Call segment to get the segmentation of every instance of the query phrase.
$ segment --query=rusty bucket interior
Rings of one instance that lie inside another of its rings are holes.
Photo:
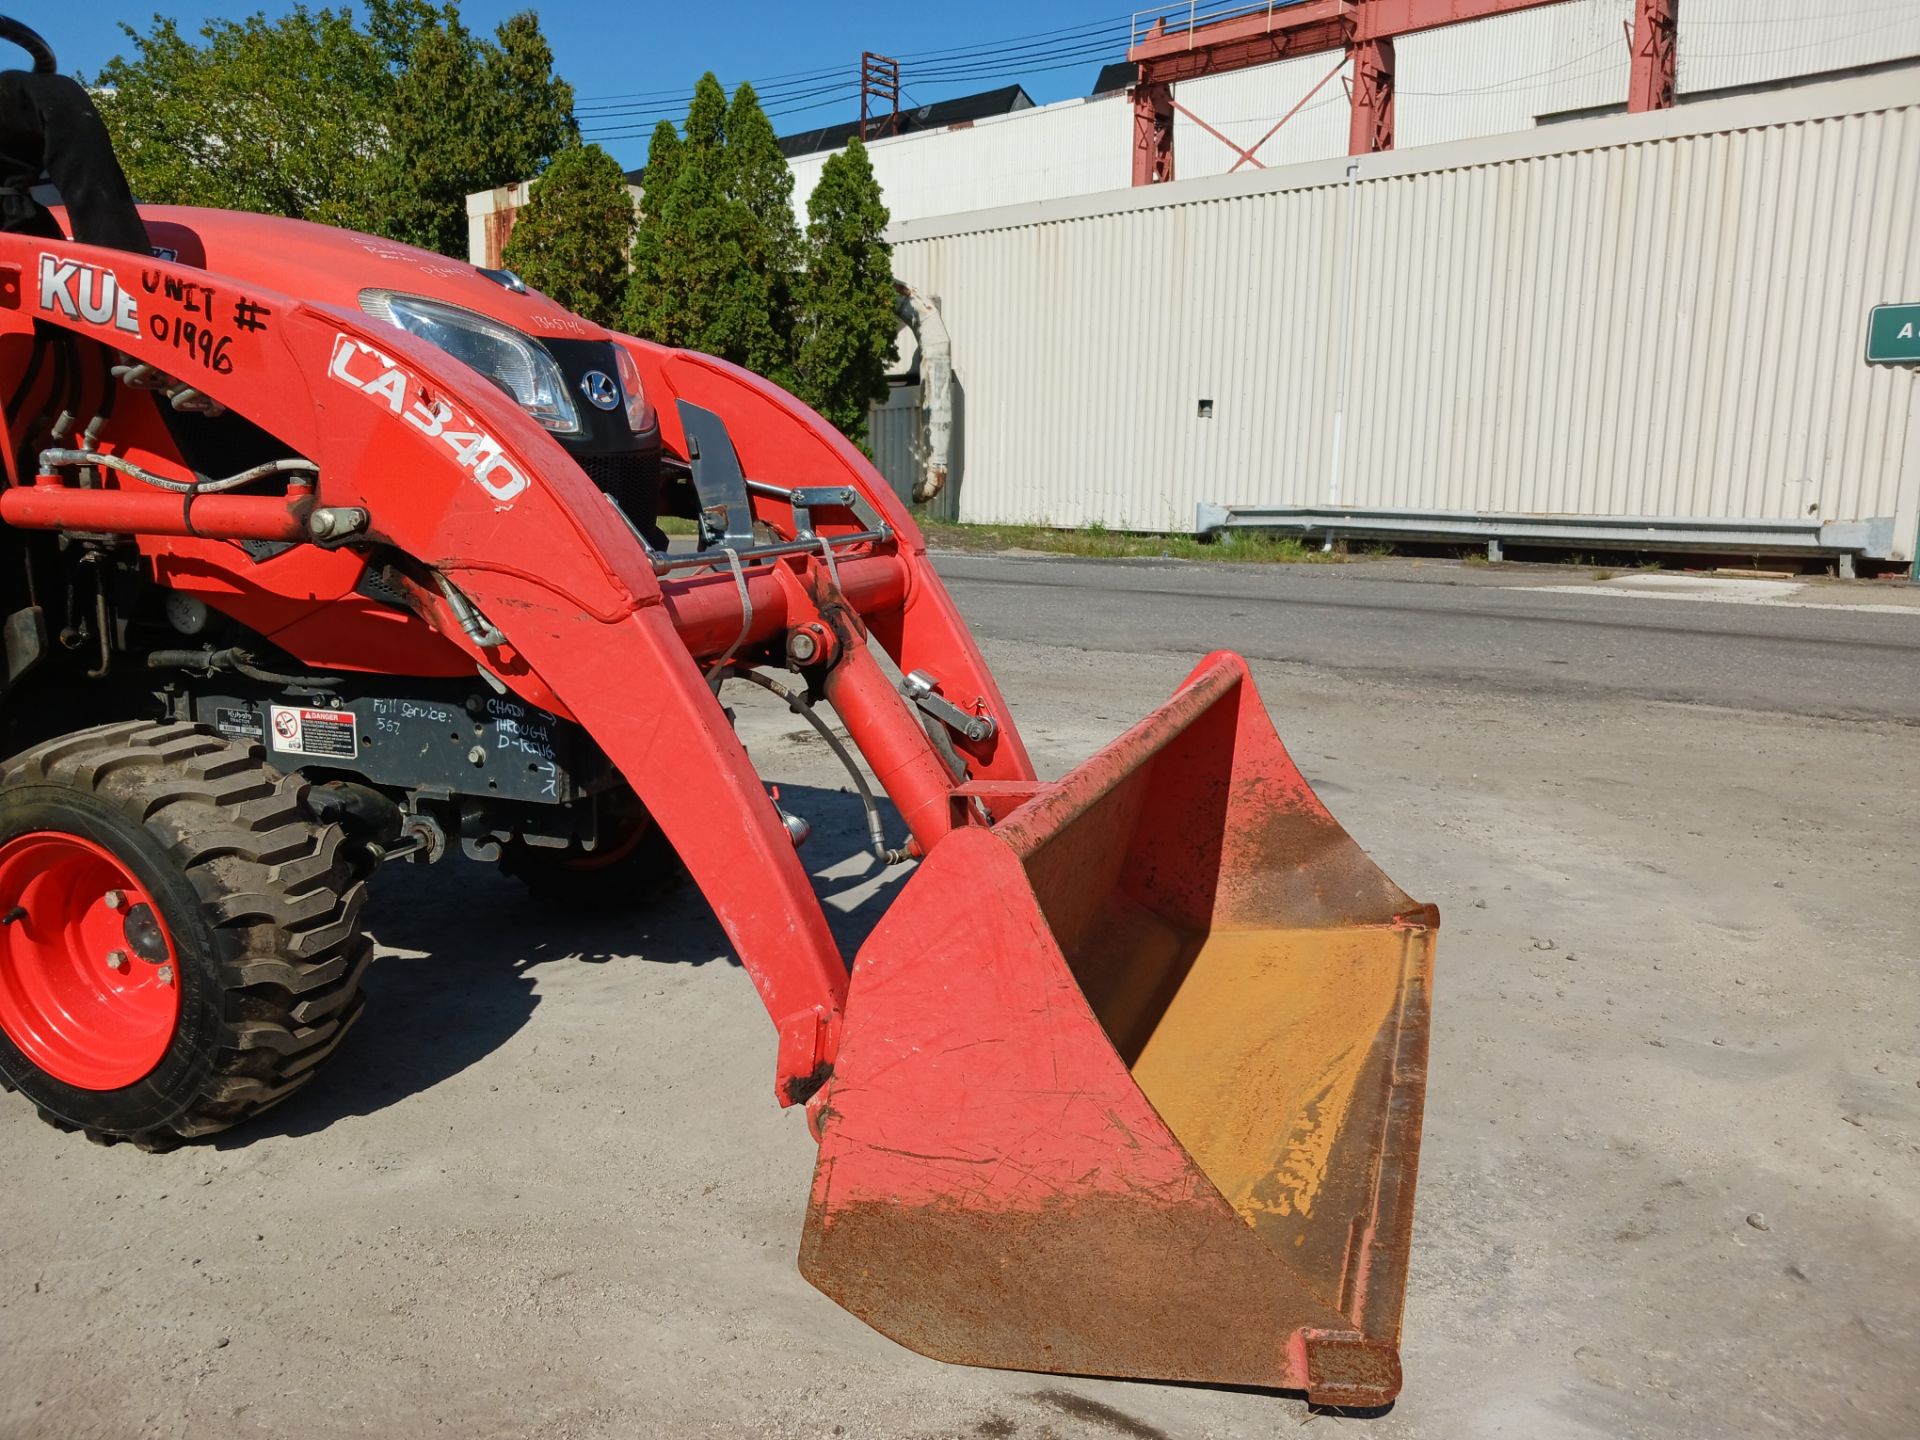
[[[884,1333],[938,1359],[1011,1368],[1301,1389],[1326,1404],[1384,1405],[1399,1389],[1398,1346],[1420,1122],[1436,912],[1398,889],[1329,815],[1286,754],[1237,656],[1206,660],[1169,703],[1059,782],[1042,788],[993,827],[957,831],[936,846],[856,959],[840,1057],[821,1114],[822,1147],[800,1264],[810,1280]]]

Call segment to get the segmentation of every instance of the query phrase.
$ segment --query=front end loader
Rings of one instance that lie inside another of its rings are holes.
[[[601,330],[501,274],[366,236],[255,216],[143,206],[147,254],[90,241],[76,210],[50,213],[74,232],[0,234],[0,390],[8,433],[0,505],[0,715],[12,757],[0,771],[0,1076],[57,1126],[159,1149],[242,1122],[308,1083],[359,1012],[366,875],[461,852],[562,896],[653,893],[684,873],[712,905],[773,1020],[777,1101],[805,1109],[820,1148],[799,1260],[811,1283],[883,1332],[932,1357],[975,1365],[1297,1389],[1326,1404],[1382,1405],[1396,1394],[1437,914],[1397,889],[1326,812],[1281,746],[1241,659],[1210,655],[1161,708],[1060,780],[1043,780],[908,511],[858,450],[790,395],[732,364]],[[850,965],[833,942],[786,816],[732,730],[721,687],[769,686],[834,739],[830,709],[898,818],[868,804],[875,863],[918,866]],[[660,515],[694,521],[693,548],[666,545]]]

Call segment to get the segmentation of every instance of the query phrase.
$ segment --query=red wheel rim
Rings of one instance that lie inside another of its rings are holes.
[[[143,1078],[159,1063],[173,1036],[179,1012],[179,974],[173,941],[149,893],[108,849],[76,835],[38,830],[0,844],[0,1000],[0,1029],[29,1060],[51,1077],[76,1088],[99,1091],[123,1088]],[[159,944],[147,937],[144,955],[129,938],[150,915]]]
[[[643,814],[633,821],[629,832],[614,843],[586,853],[566,855],[564,862],[566,868],[581,872],[590,872],[609,868],[632,855],[654,827],[651,814]]]

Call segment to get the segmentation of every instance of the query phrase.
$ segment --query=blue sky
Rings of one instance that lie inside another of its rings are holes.
[[[1125,0],[970,0],[964,4],[806,5],[761,1],[699,5],[567,0],[533,5],[555,50],[557,69],[576,89],[590,138],[598,138],[626,165],[643,161],[646,129],[708,68],[728,83],[766,80],[767,107],[781,133],[810,128],[858,113],[858,95],[855,87],[860,51],[871,50],[901,57],[906,106],[1020,81],[1038,103],[1087,93],[1103,58],[1123,59],[1129,12]],[[8,7],[51,41],[65,70],[91,73],[126,46],[117,22],[147,27],[156,8],[190,32],[212,17],[237,18],[264,9],[272,16],[292,7],[277,0],[231,3],[215,0],[172,6],[111,0],[71,0],[56,7]],[[500,18],[528,4],[471,0],[462,7],[469,25],[489,31]]]

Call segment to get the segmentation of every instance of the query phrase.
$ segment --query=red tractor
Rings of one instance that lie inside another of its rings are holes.
[[[774,1021],[778,1102],[805,1106],[821,1148],[800,1262],[812,1283],[884,1332],[936,1358],[1004,1367],[1297,1388],[1328,1404],[1375,1405],[1393,1397],[1420,1120],[1435,912],[1395,888],[1327,813],[1286,755],[1238,657],[1211,655],[1165,705],[1062,780],[1043,782],[906,509],[858,451],[793,397],[734,365],[602,330],[500,273],[367,236],[260,215],[133,205],[91,106],[28,30],[8,24],[38,65],[0,80],[49,124],[45,163],[67,204],[0,207],[0,385],[7,435],[0,505],[0,724],[0,1078],[56,1126],[157,1150],[240,1123],[311,1081],[361,1009],[366,878],[380,864],[480,859],[551,895],[650,894],[685,873],[713,906]],[[826,735],[867,800],[874,861],[918,866],[852,964],[837,951],[795,844],[804,824],[780,810],[729,726],[722,685],[768,687]],[[822,708],[844,725],[907,833],[896,838]],[[659,515],[697,522],[692,548],[668,547]]]

